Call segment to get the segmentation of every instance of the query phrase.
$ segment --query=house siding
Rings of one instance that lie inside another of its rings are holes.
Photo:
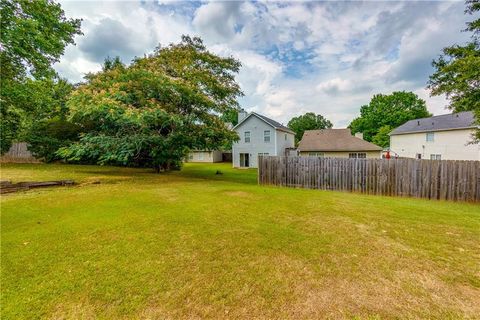
[[[276,135],[276,145],[277,155],[281,156],[285,156],[285,149],[288,148],[293,148],[295,143],[294,140],[294,134],[288,133],[283,131],[277,130]],[[285,138],[286,135],[286,140]]]
[[[416,133],[410,133],[398,135],[392,135],[390,138],[390,149],[401,157],[411,158],[415,158],[418,153],[422,155],[422,159],[430,159],[430,154],[440,154],[442,160],[480,160],[480,144],[469,144],[472,139],[473,129],[462,129],[460,130],[438,131],[433,131],[434,135],[434,141],[426,141],[426,132]]]

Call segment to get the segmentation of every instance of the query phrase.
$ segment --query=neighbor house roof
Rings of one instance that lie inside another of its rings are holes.
[[[243,123],[249,118],[252,116],[255,116],[268,124],[278,130],[287,132],[293,134],[295,134],[292,130],[278,122],[263,115],[259,114],[255,112],[252,112],[247,116],[232,129],[236,129],[238,127]]]
[[[301,141],[299,143],[298,150],[301,151],[381,151],[382,148],[374,144],[351,135],[350,129],[324,129],[322,130],[311,130],[305,131]]]
[[[472,128],[477,127],[474,123],[474,116],[473,112],[469,111],[462,112],[442,115],[426,118],[422,118],[409,121],[393,130],[389,135],[396,135],[409,133],[426,132],[434,131],[453,130]]]

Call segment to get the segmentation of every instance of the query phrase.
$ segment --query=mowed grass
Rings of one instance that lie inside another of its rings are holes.
[[[37,164],[33,165],[2,165],[1,178],[17,181],[32,180],[75,179],[80,185],[73,187],[41,189],[1,196],[1,303],[2,319],[110,319],[245,318],[308,319],[315,318],[350,319],[435,318],[439,319],[480,318],[480,205],[471,204],[373,196],[336,192],[257,186],[255,170],[236,170],[225,164],[187,164],[182,171],[156,175],[150,170],[111,167]]]

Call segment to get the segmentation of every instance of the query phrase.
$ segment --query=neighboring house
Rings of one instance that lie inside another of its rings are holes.
[[[205,150],[193,150],[191,151],[190,151],[187,157],[187,162],[206,162],[210,163],[221,162],[223,161],[222,152],[223,151],[215,150],[211,151]]]
[[[321,130],[306,130],[300,142],[299,141],[298,149],[300,156],[330,157],[335,158],[381,158],[382,148],[372,143],[363,140],[362,133],[352,137],[350,129],[325,129]]]
[[[473,139],[472,135],[478,126],[474,124],[474,113],[469,111],[417,119],[409,121],[395,129],[390,134],[390,149],[401,157],[423,159],[446,160],[480,160],[480,145],[471,143]]]
[[[234,143],[232,147],[233,167],[247,167],[256,168],[258,165],[258,155],[284,156],[286,149],[294,147],[294,132],[276,121],[254,112],[248,114],[243,110],[239,112],[238,124],[233,128],[239,136],[240,140]]]

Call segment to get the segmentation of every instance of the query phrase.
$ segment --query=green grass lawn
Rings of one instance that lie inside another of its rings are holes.
[[[480,206],[473,204],[371,196],[336,192],[257,186],[255,170],[235,170],[224,164],[187,164],[183,170],[166,174],[155,174],[149,170],[110,167],[38,164],[34,165],[2,165],[1,179],[19,181],[32,180],[75,179],[79,186],[41,189],[1,196],[1,303],[2,319],[99,319],[256,318],[348,318],[426,318],[449,319],[480,318]]]

